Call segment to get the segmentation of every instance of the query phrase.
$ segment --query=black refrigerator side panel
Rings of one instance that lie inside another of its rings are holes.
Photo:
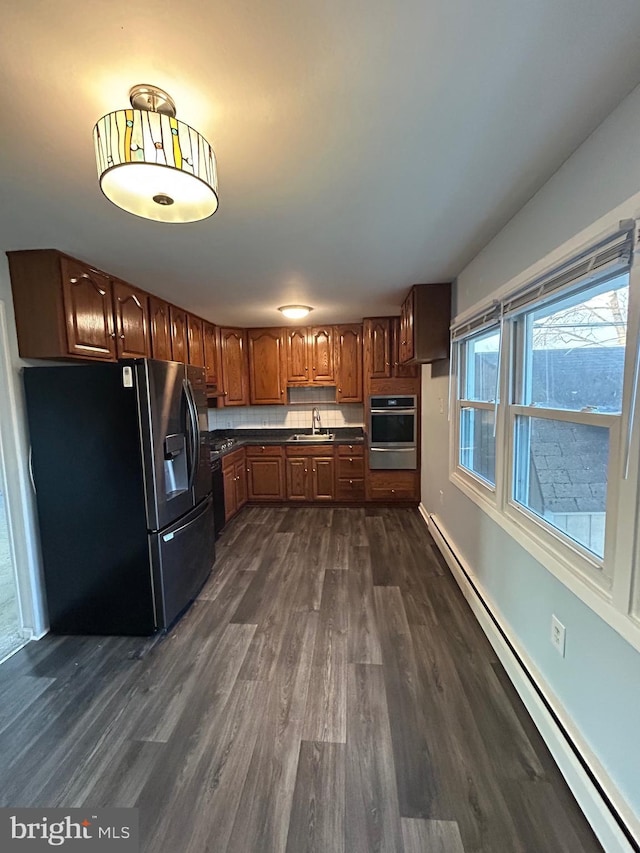
[[[138,410],[135,388],[124,387],[122,367],[116,364],[53,368],[25,368],[24,377],[46,589],[50,626],[53,633],[147,635],[156,629],[146,519]]]

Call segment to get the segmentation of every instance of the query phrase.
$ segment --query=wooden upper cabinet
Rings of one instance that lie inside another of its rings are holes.
[[[337,384],[336,395],[336,402],[349,403],[363,402],[363,375],[362,371],[363,361],[363,327],[359,324],[334,326],[336,380]]]
[[[308,350],[311,362],[311,378],[314,384],[335,384],[333,338],[333,327],[314,327],[309,329],[309,343]]]
[[[203,320],[191,314],[187,314],[187,330],[188,352],[188,363],[195,366],[205,367],[204,337]]]
[[[381,318],[368,318],[364,320],[364,351],[365,373],[369,379],[382,379],[391,377],[391,318],[386,316]]]
[[[151,341],[151,353],[153,358],[164,360],[172,360],[171,343],[171,331],[169,306],[167,302],[152,295],[149,298],[150,335]]]
[[[172,360],[185,363],[189,362],[188,361],[187,315],[185,311],[171,304],[170,310],[171,346],[171,356]]]
[[[115,278],[112,282],[115,317],[117,354],[119,358],[140,358],[149,357],[151,353],[149,330],[149,294]]]
[[[414,358],[414,289],[412,288],[402,305],[399,321],[399,326],[398,359],[400,363],[405,363]]]
[[[402,336],[401,327],[401,317],[392,317],[392,376],[400,378],[416,378],[419,374],[419,365],[415,363],[402,364],[400,360],[400,352]]]
[[[248,384],[248,371],[246,347],[246,333],[245,329],[225,328],[220,328],[220,359],[222,378],[222,386],[224,394],[222,401],[224,406],[247,406],[249,401]]]
[[[270,327],[249,329],[247,333],[249,364],[250,403],[253,405],[282,404],[286,403],[286,362],[283,329]]]
[[[286,331],[286,348],[287,380],[288,384],[309,384],[310,380],[308,361],[307,328],[288,328]]]
[[[216,388],[218,384],[218,373],[217,334],[217,330],[214,324],[204,321],[203,326],[205,367],[206,373],[206,382],[207,386]]]
[[[112,284],[108,276],[70,258],[62,257],[61,263],[64,312],[69,355],[112,361],[116,359],[116,345],[113,315],[113,305]]]
[[[411,361],[418,363],[428,363],[449,358],[449,332],[451,309],[451,283],[415,284],[402,305],[400,321],[399,363]]]

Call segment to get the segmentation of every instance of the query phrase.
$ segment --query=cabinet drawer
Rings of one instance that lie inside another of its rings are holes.
[[[307,457],[311,456],[318,457],[333,457],[334,453],[334,449],[333,445],[308,445],[300,446],[286,445],[286,455],[289,457]]]
[[[352,500],[363,501],[365,496],[364,479],[337,479],[336,499],[339,501],[347,501]]]
[[[391,472],[379,471],[369,473],[369,492],[371,500],[418,500],[418,485],[417,472],[411,471],[395,471]]]
[[[283,447],[279,445],[252,445],[246,447],[246,456],[249,458],[274,457],[283,457],[284,453]]]
[[[352,445],[342,444],[338,445],[337,450],[338,456],[343,457],[343,456],[354,457],[358,456],[362,457],[364,454],[364,445],[361,443]]]
[[[364,460],[362,456],[338,456],[338,478],[362,478],[364,474]]]

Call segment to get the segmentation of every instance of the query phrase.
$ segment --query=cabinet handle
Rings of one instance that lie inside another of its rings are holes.
[[[349,480],[349,484],[352,485],[353,485],[353,480]]]
[[[350,458],[349,461],[351,463],[353,463],[353,458]]]
[[[123,334],[121,334],[120,337],[121,340],[124,340],[125,339],[125,335]]]
[[[353,446],[351,445],[349,445],[349,449],[352,450],[353,450]]]
[[[342,392],[342,388],[338,388],[338,392],[340,393]]]
[[[265,450],[265,446],[261,446],[261,451],[264,452]]]
[[[306,367],[304,368],[305,372],[308,372],[308,367]]]
[[[111,333],[110,337],[113,339],[115,339],[116,335],[114,331],[113,333]]]
[[[394,494],[395,494],[395,489],[391,489],[391,493]]]
[[[314,365],[312,368],[313,372],[317,371],[316,370],[316,368]]]
[[[314,468],[312,469],[313,473],[316,473],[316,469]]]

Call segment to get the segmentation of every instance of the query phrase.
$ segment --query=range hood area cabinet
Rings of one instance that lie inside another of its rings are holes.
[[[398,360],[400,364],[415,363],[431,363],[435,361],[449,358],[449,331],[451,315],[451,283],[438,284],[419,284],[412,287],[401,308],[399,327],[400,338],[399,343]]]

